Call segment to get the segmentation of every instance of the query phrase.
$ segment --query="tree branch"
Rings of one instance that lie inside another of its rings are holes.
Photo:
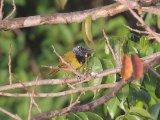
[[[92,91],[97,89],[112,88],[118,83],[112,83],[110,84],[103,84],[87,87],[79,88],[68,90],[62,92],[52,93],[36,93],[38,92],[32,93],[33,98],[34,97],[56,97],[65,96],[71,94],[77,93],[79,92]],[[30,97],[30,94],[28,93],[15,93],[11,94],[13,93],[8,93],[0,92],[0,96],[16,97]]]
[[[63,79],[64,78],[60,79],[46,79],[35,81],[35,80],[28,82],[24,82],[22,86],[22,83],[17,83],[9,85],[6,85],[0,86],[0,92],[4,91],[9,90],[20,88],[24,88],[24,86],[27,87],[33,86],[37,85],[35,86],[46,85],[50,85],[65,84],[70,83],[68,84],[75,83],[77,82],[77,78],[69,78]],[[96,78],[98,78],[109,75],[110,74],[119,73],[120,71],[120,67],[116,67],[118,68],[108,69],[96,74],[94,77],[89,75],[87,75],[85,80],[84,81],[86,82],[92,80]],[[151,63],[152,60],[152,63],[157,62],[160,58],[160,52],[156,52],[158,53],[155,53],[149,56],[147,56],[143,58],[142,59],[145,64],[150,63]]]
[[[128,83],[132,81],[133,80],[132,78],[128,81],[121,80],[113,87],[112,91],[111,91],[105,95],[93,101],[92,101],[89,103],[82,105],[75,106],[69,107],[71,106],[62,109],[60,110],[53,110],[46,112],[44,112],[36,116],[31,118],[31,120],[43,120],[45,119],[54,117],[60,115],[64,114],[68,114],[72,112],[81,112],[91,110],[98,106],[99,105],[100,105],[109,100],[116,95],[117,92],[124,86]],[[153,66],[157,64],[160,64],[160,56],[157,57],[157,58],[153,60],[154,59],[150,60],[152,59],[148,60],[150,61],[149,63],[145,62],[145,66],[144,70],[146,71],[149,69],[146,69],[148,63],[149,64],[153,64],[150,66]]]
[[[91,16],[93,21],[99,18],[107,17],[115,15],[119,13],[121,13],[128,10],[127,6],[117,3],[113,3],[115,4],[108,5],[103,7],[95,8],[87,10],[74,12],[66,13],[58,13],[47,15],[39,15],[26,17],[16,18],[10,19],[0,20],[0,29],[4,30],[11,29],[15,29],[27,27],[31,27],[40,25],[49,24],[60,24],[64,23],[65,24],[70,23],[74,23],[74,22],[78,23],[81,22],[89,16]],[[159,8],[149,7],[142,7],[142,11],[147,12],[149,12],[158,15],[160,14],[160,12],[156,12],[159,11],[160,11],[160,9]],[[135,9],[140,5],[136,3],[138,2],[133,1],[129,1],[132,9]]]

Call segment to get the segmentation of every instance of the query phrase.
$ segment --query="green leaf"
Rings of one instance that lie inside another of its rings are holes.
[[[133,97],[135,100],[139,100],[142,101],[147,104],[150,102],[151,98],[150,94],[146,91],[142,89],[138,90],[133,92]]]
[[[92,34],[91,30],[92,20],[91,16],[88,16],[85,21],[85,29],[86,35],[89,41],[92,42],[93,40]]]
[[[66,5],[68,0],[57,0],[57,2],[59,6],[59,7],[62,11],[65,7],[65,5]]]
[[[91,16],[88,16],[82,23],[82,32],[83,38],[86,44],[89,48],[94,48],[94,44],[92,34],[91,28],[92,24],[92,20]]]
[[[155,94],[157,98],[160,98],[160,82],[158,82],[155,90]]]
[[[104,104],[104,108],[105,106],[108,110],[109,114],[113,120],[114,116],[115,117],[119,110],[119,105],[120,103],[118,99],[116,98],[118,97],[115,97],[111,99]]]
[[[98,115],[94,113],[90,112],[86,112],[87,117],[88,115],[89,120],[103,120],[103,118],[102,118]]]
[[[105,43],[105,52],[108,56],[109,55],[109,51],[110,53],[108,45]]]
[[[114,68],[114,65],[112,61],[108,59],[103,59],[102,61],[103,67],[103,69],[107,69]],[[114,83],[116,80],[116,74],[113,74],[109,75],[105,77],[104,76],[105,83]]]
[[[149,111],[152,117],[154,117],[155,120],[159,119],[158,118],[158,117],[160,110],[160,102],[158,103],[157,103],[151,107]]]
[[[93,71],[91,72],[97,73],[103,71],[102,65],[100,60],[98,60],[100,59],[96,57],[92,57],[89,61],[88,65],[91,70]],[[93,81],[90,81],[89,84],[91,86],[101,84],[102,80],[102,78],[97,78]]]
[[[114,120],[126,120],[124,119],[125,115],[121,115],[119,116]]]
[[[141,117],[143,117],[153,120],[155,119],[148,113],[149,112],[145,110],[145,109],[137,107],[133,107],[129,110],[129,114],[133,115],[137,115]]]
[[[52,120],[68,120],[65,118],[67,117],[63,115],[61,116],[57,116],[59,117],[52,118]]]
[[[81,112],[76,114],[83,120],[89,120],[87,115],[85,114],[87,113]]]
[[[160,30],[160,16],[157,16],[157,25]]]
[[[129,85],[124,86],[120,91],[119,89],[119,92],[117,94],[117,96],[120,100],[125,101],[129,94]]]
[[[143,119],[139,117],[134,115],[126,114],[125,117],[126,120],[143,120]]]

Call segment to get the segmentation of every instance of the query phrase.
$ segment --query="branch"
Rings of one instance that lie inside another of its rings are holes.
[[[31,120],[43,120],[48,118],[52,118],[52,117],[60,115],[65,114],[72,112],[79,112],[91,110],[95,108],[96,106],[100,105],[114,96],[115,96],[116,92],[126,84],[128,83],[126,81],[122,81],[122,80],[118,82],[116,86],[112,89],[112,91],[98,99],[86,104],[77,106],[69,107],[64,108],[60,110],[52,110],[47,112],[43,112],[43,113],[37,116],[32,118]]]
[[[23,120],[17,115],[15,115],[11,113],[0,107],[0,112],[2,112],[6,114],[12,118],[16,120]]]
[[[37,83],[34,79],[34,81],[26,82],[24,82],[22,86],[22,83],[17,83],[9,85],[6,85],[0,86],[0,92],[4,91],[9,90],[20,88],[28,87],[38,85],[36,86],[45,85],[50,85],[65,84],[70,83],[68,84],[75,83],[77,82],[77,78],[68,78],[66,79],[48,79],[38,80]],[[93,77],[89,75],[87,75],[85,80],[84,81],[86,82],[92,80],[96,78],[98,78],[109,75],[110,74],[119,73],[120,71],[120,67],[116,67],[118,68],[108,69],[103,71],[99,73],[98,73]],[[158,53],[155,53],[149,56],[142,58],[143,62],[146,64],[150,63],[150,65],[155,64],[157,64],[153,62],[157,62],[160,58],[160,52],[156,52]]]
[[[155,32],[147,25],[145,23],[142,18],[138,16],[136,12],[133,11],[132,7],[128,1],[129,0],[118,0],[120,3],[126,5],[126,6],[129,10],[130,12],[133,16],[134,17],[139,21],[144,29],[146,29],[146,32],[147,30],[150,34],[151,35],[155,38],[155,41],[156,39],[159,43],[160,41],[160,36]]]
[[[69,90],[61,92],[53,93],[32,93],[32,98],[33,97],[56,97],[65,96],[71,94],[72,94],[80,92],[91,91],[98,89],[111,88],[112,88],[118,83],[113,83],[109,84],[102,84],[94,86],[79,88]],[[28,93],[15,93],[11,94],[13,93],[8,93],[0,92],[0,96],[16,97],[30,97],[31,95]]]
[[[71,106],[62,109],[60,110],[53,110],[46,112],[44,112],[34,117],[33,116],[31,120],[43,120],[45,119],[54,117],[60,115],[64,114],[68,114],[72,112],[81,112],[91,110],[98,106],[99,105],[100,105],[109,100],[116,95],[117,92],[124,86],[133,80],[132,78],[128,81],[121,80],[113,87],[112,91],[111,91],[105,95],[93,101],[92,101],[89,103],[83,105],[75,106],[69,107]],[[156,57],[156,62],[153,62],[153,58],[151,62],[151,58],[150,61],[149,59],[150,63],[146,63],[145,61],[145,66],[144,70],[146,71],[149,69],[146,69],[147,65],[148,64],[152,64],[152,66],[157,65],[155,64],[160,64],[160,55],[157,59]]]
[[[95,19],[102,18],[112,16],[123,12],[128,10],[127,6],[117,3],[113,3],[115,4],[108,5],[103,7],[95,8],[87,10],[74,12],[66,13],[58,13],[47,15],[40,15],[25,17],[10,19],[0,20],[0,29],[4,30],[11,29],[15,29],[27,27],[31,27],[40,25],[49,24],[59,24],[76,23],[74,22],[79,23],[81,22],[89,16],[93,17],[92,18],[92,20],[97,20]],[[142,11],[145,12],[149,12],[158,15],[160,15],[160,12],[158,12],[156,11],[160,11],[159,8],[149,7],[142,7]],[[131,5],[131,8],[135,9],[140,5],[136,3],[138,2],[133,1],[129,1]]]

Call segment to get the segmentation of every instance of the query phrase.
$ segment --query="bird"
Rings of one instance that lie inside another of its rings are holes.
[[[72,68],[76,70],[81,68],[85,63],[86,62],[88,57],[91,55],[92,51],[92,49],[88,49],[78,45],[79,46],[74,47],[73,50],[66,53],[61,57],[63,58],[65,62],[69,63],[72,67]],[[52,69],[49,73],[48,75],[50,76],[54,76],[55,74],[61,70],[70,71],[72,71],[70,67],[63,62],[64,61],[59,60],[59,62],[57,66],[58,67],[54,67],[57,69]]]

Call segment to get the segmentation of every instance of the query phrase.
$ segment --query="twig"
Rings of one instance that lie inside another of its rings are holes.
[[[129,10],[133,16],[134,17],[140,22],[143,28],[147,30],[150,34],[151,35],[159,42],[160,42],[160,36],[159,36],[152,30],[151,29],[148,25],[146,25],[142,18],[137,15],[137,13],[132,10],[132,8],[129,3],[128,0],[118,0],[120,3],[126,5],[126,6]]]
[[[124,39],[120,46],[120,57],[119,55],[120,67],[122,64],[122,50],[124,45],[126,41],[125,37]]]
[[[6,19],[10,18],[16,10],[15,0],[12,0],[12,3],[13,9],[9,15],[4,19]]]
[[[118,56],[112,48],[109,41],[108,37],[105,32],[103,28],[102,33],[103,31],[103,35],[108,46],[110,50],[115,61],[117,65],[119,65]]]
[[[112,16],[117,14],[128,10],[126,6],[122,4],[116,3],[102,7],[86,10],[76,12],[64,13],[59,13],[42,16],[41,15],[25,17],[19,18],[9,19],[1,21],[0,22],[0,29],[5,29],[3,30],[10,29],[16,29],[18,28],[31,27],[46,24],[60,24],[64,23],[64,24],[76,22],[76,23],[80,23],[81,22],[89,16],[91,16],[93,21],[99,18],[107,17]],[[134,1],[128,1],[131,2],[132,8],[137,8],[138,4]],[[143,10],[143,6],[142,8],[142,12],[146,10],[146,7],[145,6],[145,10]],[[160,12],[155,12],[157,14]],[[148,10],[146,11],[153,12]]]
[[[63,57],[60,56],[56,51],[53,45],[52,44],[53,51],[60,59],[61,61],[69,67],[70,70],[71,68],[72,72],[73,72],[78,76],[83,77],[83,75],[79,72],[74,69],[72,65],[66,62],[63,58]]]
[[[42,120],[44,119],[53,117],[58,115],[67,114],[71,112],[81,112],[91,110],[98,106],[99,105],[103,104],[106,100],[107,101],[116,95],[117,92],[124,86],[133,80],[132,77],[131,79],[127,81],[121,80],[118,82],[117,83],[110,92],[100,98],[96,100],[92,101],[89,103],[83,105],[75,106],[71,109],[72,108],[67,107],[60,110],[53,110],[46,112],[43,113],[36,116],[31,119],[32,120]],[[159,61],[160,57],[156,59],[159,59],[155,61],[159,62],[156,64],[159,64],[160,60]],[[145,69],[144,67],[145,72],[148,70],[146,69],[147,65],[145,65]],[[153,63],[153,61],[149,61],[152,63]],[[144,63],[146,64],[148,63]]]
[[[12,118],[16,120],[23,120],[17,115],[15,115],[11,113],[0,107],[0,112],[2,112],[6,114]]]
[[[44,85],[51,85],[64,84],[71,83],[69,84],[77,82],[77,78],[75,76],[74,78],[60,79],[48,79],[38,80],[37,84],[35,80],[34,81],[26,82],[22,83],[27,87],[37,85],[37,86]],[[110,74],[119,73],[121,68],[120,67],[116,67],[118,68],[108,69],[96,74],[97,75],[93,77],[89,75],[89,77],[88,75],[84,81],[86,82],[92,80],[94,79],[92,78],[98,78],[109,75]],[[142,59],[145,64],[150,64],[151,66],[156,64],[158,64],[154,62],[160,62],[160,52],[156,52],[158,53],[155,53],[149,56],[147,56],[143,58]],[[25,87],[20,83],[16,83],[11,85],[6,85],[0,86],[0,90],[1,92],[4,91],[14,89],[21,88]]]
[[[150,70],[159,78],[160,78],[160,74],[155,70],[151,67],[149,67]]]
[[[39,93],[33,94],[33,97],[56,97],[65,96],[71,94],[77,93],[79,92],[92,91],[96,89],[112,88],[118,83],[112,83],[110,84],[102,84],[94,86],[79,88],[68,90],[62,92],[52,93]],[[0,92],[1,97],[2,96],[15,97],[30,97],[30,94],[28,93],[12,93],[14,94],[10,93]]]
[[[36,116],[31,119],[32,120],[42,120],[53,117],[58,115],[67,114],[71,112],[79,112],[91,110],[93,109],[97,106],[102,104],[106,101],[112,98],[118,91],[120,89],[126,84],[128,83],[126,81],[122,81],[122,80],[118,82],[117,85],[115,85],[111,92],[110,92],[107,94],[98,99],[86,104],[72,107],[67,107],[60,110],[53,110],[46,112],[43,113]]]
[[[8,59],[9,57],[8,65],[9,69],[8,67],[9,71],[9,83],[12,84],[12,74],[11,70],[12,58],[11,59],[12,53],[12,45],[10,45],[9,54]]]
[[[31,118],[33,105],[35,105],[37,109],[39,112],[40,114],[41,112],[41,111],[35,101],[34,98],[35,91],[37,83],[36,85],[34,86],[33,86],[31,94],[29,91],[30,103],[28,114],[28,120],[32,119]],[[36,84],[38,80],[38,76],[37,75],[36,82]]]
[[[3,12],[4,0],[1,0],[0,11],[0,20],[4,19],[3,18]]]
[[[150,33],[146,31],[142,31],[135,29],[131,28],[130,26],[124,25],[125,27],[134,32],[141,34],[148,34]]]

